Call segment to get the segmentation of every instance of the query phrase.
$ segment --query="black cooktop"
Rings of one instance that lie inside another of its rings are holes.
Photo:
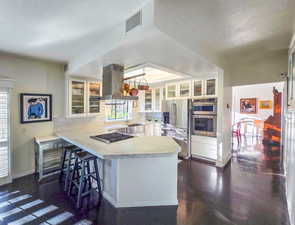
[[[90,136],[90,138],[107,143],[111,143],[119,141],[124,140],[131,138],[133,138],[133,136],[119,133],[117,132],[113,132],[115,133],[110,133],[93,136]]]

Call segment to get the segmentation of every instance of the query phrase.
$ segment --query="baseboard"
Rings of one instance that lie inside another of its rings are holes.
[[[219,161],[216,162],[216,167],[223,168],[229,163],[232,157],[232,153],[230,152],[227,157],[226,160],[221,162]]]
[[[121,203],[114,200],[107,192],[103,192],[103,197],[109,202],[116,208],[120,208],[135,207],[142,207],[159,206],[177,206],[178,204],[178,200],[174,201],[160,201],[152,202],[148,201],[127,203]]]
[[[35,170],[33,169],[31,170],[25,171],[20,173],[14,174],[12,175],[12,179],[16,179],[24,176],[30,175],[35,173]]]

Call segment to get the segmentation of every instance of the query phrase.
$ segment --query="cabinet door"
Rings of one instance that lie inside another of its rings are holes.
[[[166,86],[167,92],[167,99],[176,98],[177,88],[176,84],[171,84]]]
[[[161,89],[159,88],[155,88],[154,91],[154,97],[155,95],[154,100],[154,111],[160,111],[161,109]]]
[[[89,103],[88,112],[91,113],[99,113],[100,111],[100,106],[101,88],[101,83],[99,82],[89,82],[88,85],[88,105]]]
[[[193,97],[198,97],[203,95],[203,81],[201,80],[194,80],[192,86],[193,84]]]
[[[85,106],[85,98],[86,88],[85,89],[86,83],[87,82],[83,81],[70,80],[70,84],[71,100],[71,114],[74,115],[79,115],[84,114],[86,113]]]
[[[216,79],[208,79],[207,81],[206,79],[205,86],[205,95],[210,96],[215,96],[216,94]]]
[[[148,90],[146,91],[145,92],[145,111],[152,111],[152,90]]]
[[[182,82],[184,83],[180,83],[179,86],[179,97],[190,97],[191,95],[191,82]]]
[[[139,111],[141,112],[145,112],[145,91],[141,90],[140,89],[138,95],[138,99]]]
[[[166,100],[166,88],[164,86],[162,89],[162,100]]]

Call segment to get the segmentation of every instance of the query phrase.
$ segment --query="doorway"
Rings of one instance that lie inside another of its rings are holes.
[[[268,83],[233,87],[232,124],[232,144],[233,158],[248,165],[249,166],[272,172],[280,173],[281,169],[281,154],[282,120],[284,82],[278,82],[274,83]]]

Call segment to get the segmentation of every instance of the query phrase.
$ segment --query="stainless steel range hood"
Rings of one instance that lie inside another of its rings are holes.
[[[105,66],[103,69],[103,92],[102,96],[103,95],[102,99],[105,100],[110,100],[114,99],[123,100],[138,100],[138,96],[124,96],[121,91],[122,86],[123,88],[124,71],[124,67],[120,65],[114,64],[110,64],[112,65]]]

